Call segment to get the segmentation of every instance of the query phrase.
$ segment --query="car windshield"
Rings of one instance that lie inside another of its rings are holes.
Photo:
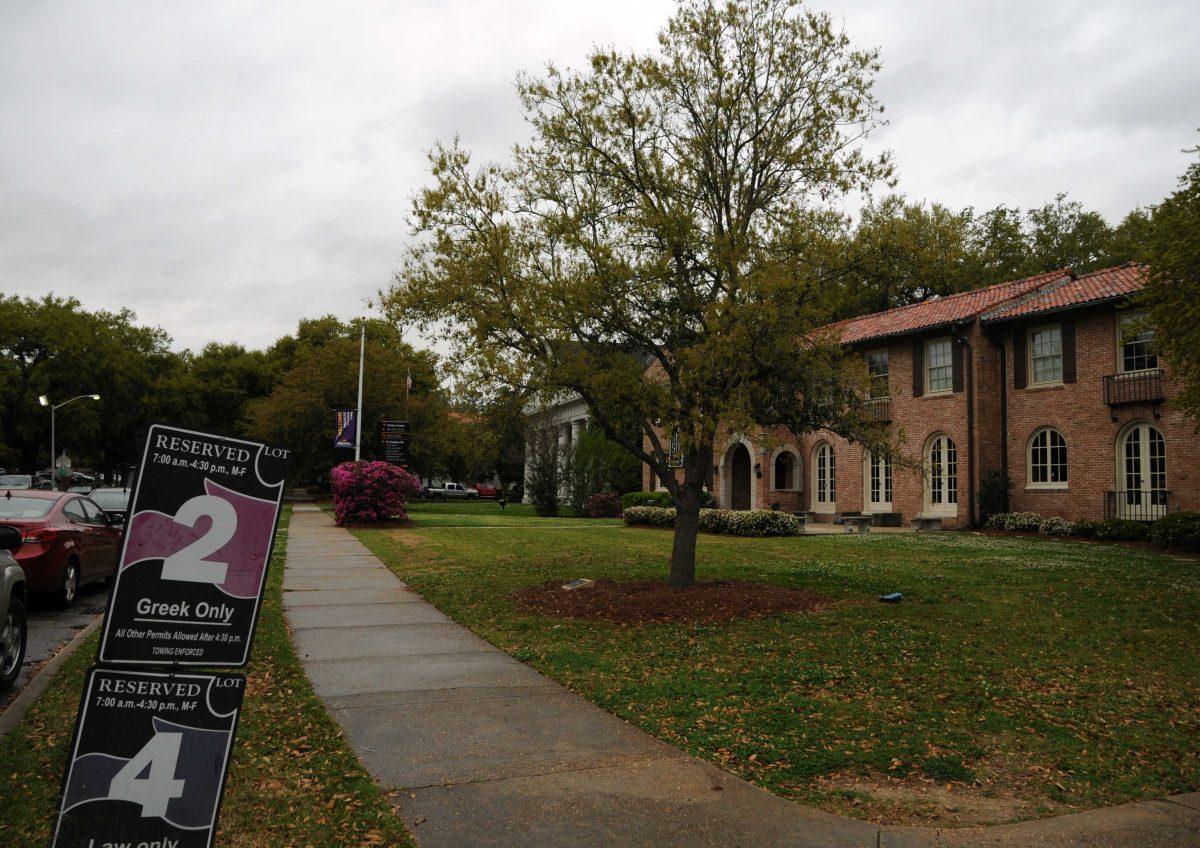
[[[10,487],[13,488],[28,488],[32,487],[32,477],[29,475],[7,474],[5,475],[0,475],[0,488]]]
[[[0,496],[0,518],[15,519],[34,519],[43,517],[48,514],[56,501],[50,498],[10,497]]]
[[[104,510],[122,510],[126,508],[128,499],[128,492],[121,490],[96,490],[91,493],[90,497],[95,502]]]

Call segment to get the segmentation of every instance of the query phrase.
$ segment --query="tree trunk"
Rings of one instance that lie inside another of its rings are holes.
[[[687,588],[694,584],[696,567],[696,546],[701,495],[712,453],[710,449],[701,451],[688,451],[684,463],[684,480],[678,487],[675,497],[677,514],[668,582],[671,587]]]

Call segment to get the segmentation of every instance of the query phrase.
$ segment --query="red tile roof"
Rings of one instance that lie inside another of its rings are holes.
[[[1097,271],[1084,275],[1049,284],[1030,294],[1012,302],[1003,304],[982,316],[986,321],[998,321],[1060,310],[1129,296],[1142,290],[1145,286],[1147,270],[1144,266],[1133,263]]]
[[[989,309],[1021,297],[1049,284],[1071,280],[1070,269],[1060,269],[1019,280],[994,285],[849,319],[831,325],[829,329],[846,345],[871,339],[903,334],[944,325],[978,316]]]

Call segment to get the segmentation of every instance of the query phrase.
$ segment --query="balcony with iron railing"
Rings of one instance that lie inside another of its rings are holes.
[[[1171,491],[1163,489],[1130,489],[1119,491],[1105,491],[1105,518],[1116,518],[1137,521],[1154,521],[1170,511]]]
[[[891,404],[891,397],[874,397],[863,400],[863,407],[867,420],[874,423],[890,423],[892,419]]]
[[[1162,369],[1155,369],[1110,375],[1103,377],[1105,403],[1110,406],[1149,402],[1159,402],[1165,399],[1165,381]]]

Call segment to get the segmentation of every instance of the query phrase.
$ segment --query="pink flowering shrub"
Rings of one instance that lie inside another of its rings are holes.
[[[335,517],[339,526],[354,522],[376,522],[395,518],[407,520],[405,508],[406,498],[420,493],[420,484],[417,478],[406,470],[381,461],[342,462],[331,471],[331,478]]]

